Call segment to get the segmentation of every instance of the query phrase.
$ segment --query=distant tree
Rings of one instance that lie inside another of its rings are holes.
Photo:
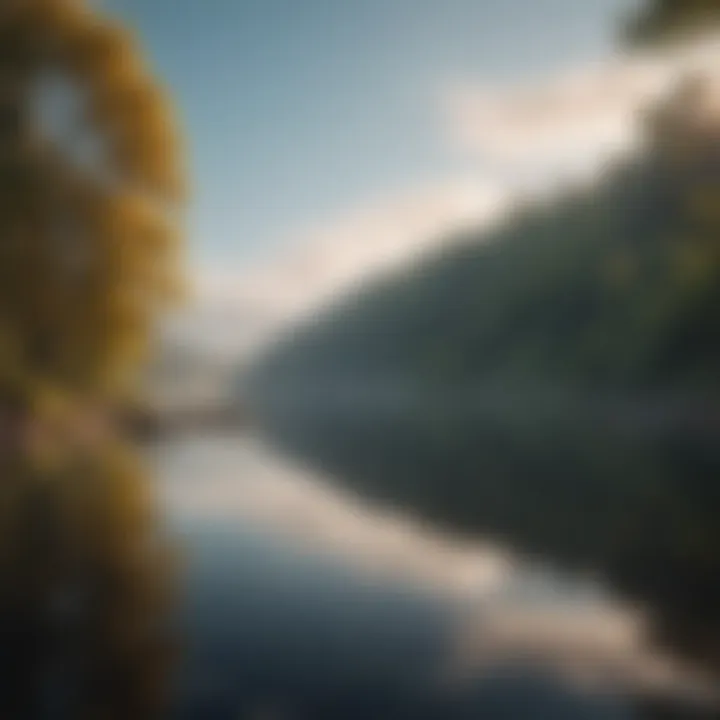
[[[700,32],[720,29],[720,0],[647,0],[640,11],[627,28],[627,37],[632,43],[665,42],[685,38],[696,35]]]
[[[43,703],[55,703],[69,718],[143,718],[160,707],[164,649],[162,609],[167,590],[164,580],[168,564],[156,535],[144,473],[112,420],[112,409],[133,397],[155,323],[178,291],[177,214],[184,196],[177,137],[168,103],[143,63],[133,37],[120,26],[102,19],[80,0],[4,0],[0,4],[0,428],[0,717],[32,717]]]

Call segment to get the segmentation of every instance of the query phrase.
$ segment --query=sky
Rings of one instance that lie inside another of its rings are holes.
[[[620,19],[633,8],[632,0],[317,0],[98,0],[98,4],[136,30],[156,72],[174,96],[189,152],[193,197],[188,219],[190,255],[195,266],[243,271],[329,220],[383,203],[387,199],[483,171],[451,142],[444,128],[447,100],[453,89],[470,85],[497,86],[520,81],[530,82],[610,54]]]

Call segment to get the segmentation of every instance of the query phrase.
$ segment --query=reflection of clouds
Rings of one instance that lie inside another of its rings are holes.
[[[500,664],[521,665],[555,673],[563,679],[594,690],[625,693],[681,702],[693,706],[716,708],[720,706],[720,692],[713,678],[660,651],[647,641],[643,616],[620,607],[591,605],[570,610],[561,602],[553,607],[518,606],[511,602],[500,605],[486,604],[483,608],[460,619],[440,680],[452,687],[459,687]]]
[[[456,612],[454,629],[438,676],[441,683],[455,689],[503,663],[528,665],[598,689],[644,691],[671,696],[715,697],[715,686],[647,645],[643,614],[621,605],[590,583],[581,583],[540,570],[531,571],[496,547],[449,537],[401,515],[366,506],[317,475],[283,461],[253,439],[206,439],[179,442],[164,447],[159,456],[162,496],[169,515],[181,520],[254,527],[284,537],[290,546],[301,546],[312,553],[346,561],[371,581],[400,580],[445,598]]]
[[[433,532],[407,518],[367,507],[316,476],[282,462],[253,442],[208,441],[180,443],[160,458],[162,476],[168,479],[163,496],[171,513],[187,518],[215,522],[250,523],[271,529],[285,536],[293,543],[303,543],[309,550],[348,559],[368,572],[407,580],[455,596],[478,597],[504,582],[512,569],[509,558],[497,550],[480,544],[468,545]]]

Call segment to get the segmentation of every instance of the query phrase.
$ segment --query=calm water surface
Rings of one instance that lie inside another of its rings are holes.
[[[393,570],[373,573],[373,557],[360,564],[365,545],[360,533],[356,555],[322,551],[333,544],[331,534],[305,542],[317,499],[306,489],[313,486],[313,477],[280,459],[258,441],[239,437],[191,437],[164,444],[155,452],[164,512],[185,560],[179,624],[184,654],[176,716],[189,719],[286,718],[308,719],[337,718],[424,718],[613,719],[635,717],[619,698],[582,693],[543,677],[539,671],[494,668],[463,685],[443,683],[443,671],[457,637],[456,603],[427,583],[416,583]],[[333,512],[330,499],[318,514]],[[292,518],[306,522],[292,528]],[[525,584],[537,590],[543,583]]]

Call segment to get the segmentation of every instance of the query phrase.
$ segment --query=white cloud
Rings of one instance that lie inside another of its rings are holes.
[[[500,216],[508,201],[508,193],[495,183],[471,179],[457,179],[431,187],[410,190],[376,204],[344,213],[299,235],[300,239],[288,242],[276,257],[269,258],[265,264],[242,274],[232,269],[207,269],[197,280],[198,303],[185,315],[180,331],[190,329],[197,340],[216,347],[219,353],[224,348],[237,352],[250,351],[266,342],[292,322],[311,313],[334,297],[378,273],[409,263],[424,252],[452,241],[453,232],[467,226],[487,223]]]
[[[701,46],[680,50],[673,54],[620,55],[585,67],[573,68],[559,75],[531,84],[495,87],[472,83],[458,84],[446,90],[443,98],[449,143],[459,152],[500,167],[522,169],[538,174],[545,180],[552,174],[582,171],[593,171],[610,156],[626,152],[637,144],[640,136],[641,111],[672,88],[682,73],[714,67],[720,58],[720,45],[714,40]]]

